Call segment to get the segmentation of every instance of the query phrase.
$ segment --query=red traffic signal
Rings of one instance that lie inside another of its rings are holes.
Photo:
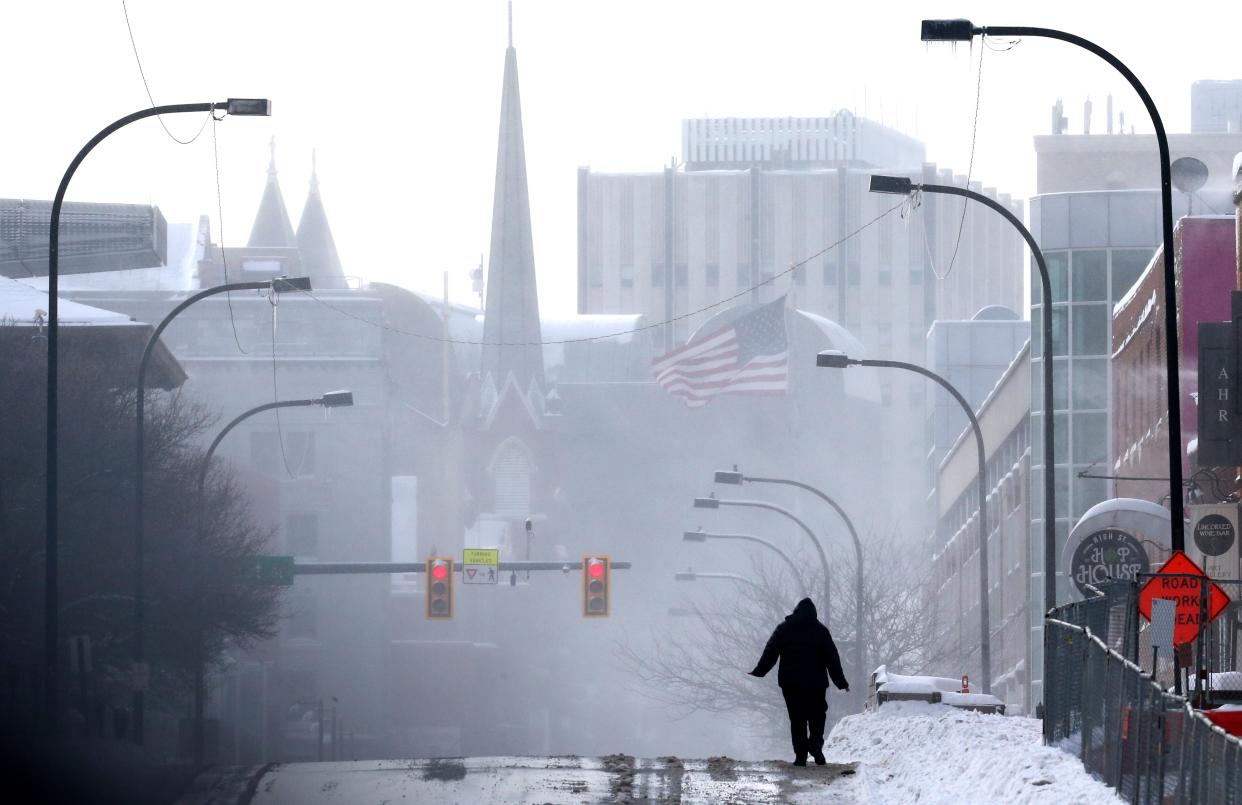
[[[426,618],[431,619],[451,619],[453,615],[453,559],[449,557],[433,557],[426,560],[427,583],[426,590]]]
[[[584,556],[582,565],[583,571],[583,617],[608,617],[610,610],[610,564],[608,556]]]

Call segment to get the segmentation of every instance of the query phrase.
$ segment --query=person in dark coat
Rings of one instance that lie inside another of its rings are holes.
[[[808,753],[813,756],[817,765],[823,765],[825,761],[822,750],[827,709],[826,694],[829,678],[840,690],[849,692],[849,685],[843,673],[838,653],[828,628],[818,621],[816,609],[810,598],[804,598],[773,632],[755,668],[749,672],[751,676],[764,677],[779,660],[778,680],[787,706],[795,755],[794,765],[805,766]]]

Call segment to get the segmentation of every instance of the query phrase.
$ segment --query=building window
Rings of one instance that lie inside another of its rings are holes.
[[[892,388],[890,384],[886,383],[881,383],[881,405],[884,407],[889,407],[892,403]]]
[[[1109,319],[1107,307],[1103,305],[1074,305],[1072,309],[1072,354],[1077,355],[1102,355],[1107,353],[1109,337]]]
[[[793,268],[791,272],[794,284],[801,287],[806,285],[806,275],[807,267],[804,263]]]
[[[624,288],[632,288],[634,284],[634,266],[630,263],[623,263],[620,267],[619,271],[620,279],[620,286]]]
[[[653,263],[651,266],[651,285],[654,287],[663,287],[665,284],[665,265],[662,263]]]
[[[286,516],[285,525],[285,534],[286,548],[290,555],[297,557],[314,557],[318,555],[318,515],[313,513],[292,513]]]
[[[890,269],[887,265],[882,265],[877,275],[877,281],[880,286],[891,286],[892,282],[892,273]]]
[[[877,326],[878,340],[877,338],[879,348],[883,350],[889,350],[892,346],[892,325],[888,322],[880,322]]]
[[[283,436],[275,431],[259,431],[251,433],[251,464],[258,472],[272,476],[291,474],[295,477],[311,477],[315,471],[315,433],[307,431],[285,431]]]
[[[736,272],[736,281],[738,289],[745,289],[750,287],[752,281],[750,264],[738,261]]]
[[[588,269],[589,279],[589,283],[591,287],[602,287],[603,283],[603,270],[601,265],[597,262],[591,262]]]
[[[1067,269],[1068,259],[1068,254],[1064,252],[1045,253],[1045,261],[1049,276],[1052,300],[1054,303],[1067,301],[1068,297]],[[1038,298],[1042,301],[1042,280],[1038,272],[1038,268],[1034,267],[1032,281],[1032,299]]]
[[[852,262],[847,266],[847,284],[852,287],[857,287],[860,282],[860,264]]]
[[[909,278],[909,283],[912,285],[923,285],[925,268],[921,265],[920,265],[910,267]]]
[[[705,284],[709,287],[715,287],[719,286],[720,272],[718,263],[710,263],[705,266]]]
[[[675,266],[675,282],[677,287],[686,287],[688,283],[688,267],[686,263],[677,263]]]
[[[838,269],[837,264],[826,258],[823,264],[823,272],[822,276],[824,285],[835,285],[837,281]]]
[[[1074,301],[1079,302],[1087,301],[1091,302],[1107,300],[1108,294],[1107,289],[1108,279],[1107,252],[1103,250],[1080,250],[1072,253],[1071,273],[1072,277],[1071,285]]]

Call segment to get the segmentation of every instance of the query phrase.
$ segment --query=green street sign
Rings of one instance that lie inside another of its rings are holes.
[[[253,580],[259,585],[268,586],[291,586],[294,582],[294,558],[290,556],[257,556],[255,559]]]

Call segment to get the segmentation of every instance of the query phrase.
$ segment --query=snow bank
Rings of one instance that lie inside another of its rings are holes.
[[[871,712],[849,716],[837,723],[823,748],[829,762],[860,762],[861,781],[872,803],[1008,803],[1121,803],[1111,788],[1087,774],[1078,758],[1042,744],[1041,721],[1027,718],[986,715],[942,705],[919,702],[890,702]]]

